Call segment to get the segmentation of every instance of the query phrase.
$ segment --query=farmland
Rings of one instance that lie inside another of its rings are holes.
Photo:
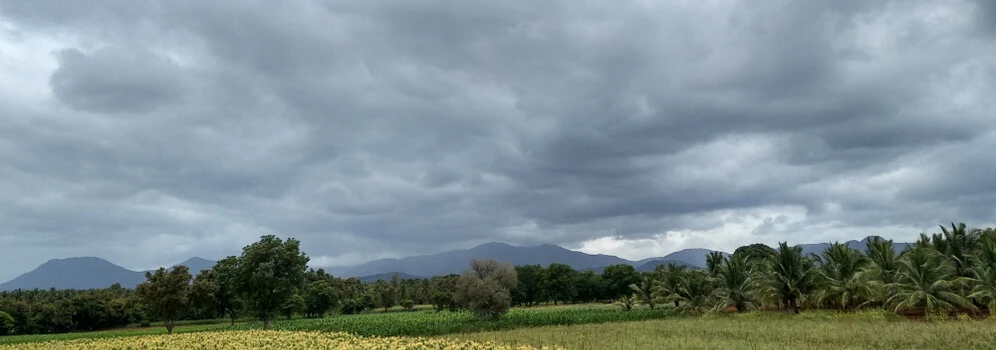
[[[140,332],[162,332],[162,328],[0,338],[0,340],[19,339],[17,343],[0,346],[0,350],[21,349],[104,349],[121,348],[160,349],[216,349],[269,347],[294,349],[321,348],[391,349],[406,346],[412,349],[536,349],[545,348],[582,349],[633,349],[656,348],[700,349],[723,348],[776,349],[837,349],[882,348],[955,349],[990,348],[996,343],[993,320],[954,319],[943,321],[911,321],[882,310],[844,313],[832,311],[810,311],[795,315],[776,312],[751,312],[740,314],[710,314],[698,317],[671,316],[670,311],[650,314],[644,309],[625,312],[603,306],[514,309],[500,322],[477,322],[466,313],[404,312],[279,321],[270,325],[276,330],[260,331],[257,323],[240,323],[233,328],[226,325],[178,326],[174,335],[144,334]],[[640,315],[654,318],[637,321],[625,321],[638,317],[621,315]]]
[[[70,341],[0,346],[4,350],[12,349],[35,350],[79,350],[142,349],[154,350],[193,349],[335,349],[394,349],[403,348],[413,350],[521,350],[542,349],[528,346],[511,346],[458,340],[392,337],[364,338],[344,333],[321,333],[266,331],[226,331],[224,332],[210,332],[104,339],[82,339]]]

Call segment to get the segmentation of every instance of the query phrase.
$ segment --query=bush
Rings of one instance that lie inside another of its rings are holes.
[[[151,322],[148,320],[142,320],[139,326],[145,328],[147,328],[151,326]]]
[[[415,302],[409,299],[404,299],[406,300],[402,300],[400,304],[404,309],[409,311],[413,310],[414,306],[415,306]]]

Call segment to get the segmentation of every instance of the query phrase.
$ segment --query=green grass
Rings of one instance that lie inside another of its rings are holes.
[[[646,309],[623,312],[615,308],[608,308],[597,306],[583,306],[567,308],[544,308],[512,309],[507,315],[496,321],[483,321],[475,319],[469,312],[441,312],[429,311],[341,316],[319,319],[307,319],[270,322],[271,329],[301,331],[342,331],[364,336],[432,336],[446,334],[556,325],[569,325],[656,319],[675,315],[673,310],[650,310]],[[262,325],[258,322],[238,324],[232,329],[259,329]]]
[[[700,318],[671,318],[646,321],[591,325],[554,326],[450,335],[445,337],[465,340],[488,341],[514,345],[557,346],[573,349],[862,349],[872,348],[893,349],[996,349],[996,320],[927,322],[903,320],[884,312],[864,312],[856,314],[842,314],[830,312],[813,312],[794,316],[772,313],[751,313],[740,315],[712,315]]]

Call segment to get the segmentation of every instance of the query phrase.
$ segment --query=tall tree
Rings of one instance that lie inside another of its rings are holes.
[[[661,296],[673,301],[674,305],[676,308],[680,306],[681,298],[677,298],[673,297],[679,286],[680,279],[686,272],[687,267],[683,265],[678,265],[673,262],[666,265],[658,265],[655,269],[654,274],[657,276],[656,279],[659,285],[658,289]]]
[[[227,315],[230,320],[230,324],[234,325],[239,313],[244,307],[239,288],[239,258],[234,256],[229,256],[217,262],[211,270],[211,274],[208,276],[218,287],[215,297],[220,313]]]
[[[282,306],[297,293],[298,286],[302,286],[309,258],[300,251],[300,242],[290,237],[285,241],[273,235],[264,236],[257,242],[245,247],[237,265],[237,289],[244,298],[249,309],[264,322],[264,329],[268,329],[269,321],[280,312]]]
[[[321,317],[327,312],[337,306],[338,303],[335,291],[328,281],[324,280],[316,280],[308,285],[305,296],[305,312],[308,317]]]
[[[706,260],[707,270],[712,277],[716,277],[719,271],[719,266],[723,263],[724,259],[723,253],[714,251],[706,255]]]
[[[617,264],[607,266],[603,269],[602,276],[609,298],[615,299],[623,295],[632,293],[630,286],[640,282],[640,275],[631,264]]]
[[[202,270],[194,279],[190,292],[190,303],[193,310],[193,314],[199,318],[213,318],[220,310],[219,302],[218,298],[220,289],[212,270]]]
[[[775,254],[769,260],[769,269],[764,281],[765,291],[773,298],[779,301],[792,313],[797,313],[800,299],[812,290],[815,273],[813,262],[803,256],[801,246],[790,246],[785,242],[781,242]]]
[[[923,246],[918,246],[906,252],[900,261],[896,283],[891,284],[894,293],[887,301],[887,305],[894,305],[896,312],[911,309],[922,308],[928,315],[947,311],[962,307],[971,307],[966,299],[957,293],[952,281],[955,275],[953,263],[934,250]]]
[[[569,265],[557,263],[551,263],[548,267],[544,269],[544,289],[547,293],[547,297],[551,299],[556,304],[559,302],[568,302],[574,299],[577,294],[577,272]]]
[[[510,263],[502,263],[494,259],[479,260],[475,259],[470,262],[469,269],[463,271],[458,281],[455,296],[456,301],[469,309],[478,317],[484,319],[494,319],[506,313],[511,305],[510,291],[518,284],[517,272]]]
[[[872,294],[872,285],[862,277],[868,276],[858,273],[868,266],[870,262],[866,256],[858,250],[849,247],[845,244],[834,242],[822,255],[821,264],[818,273],[820,288],[818,299],[827,305],[836,307],[842,310],[848,310],[869,299]]]
[[[742,312],[756,303],[756,299],[753,293],[753,281],[751,267],[747,262],[746,256],[741,255],[733,255],[728,258],[725,258],[723,263],[718,267],[717,277],[719,288],[716,293],[724,300],[719,307],[724,308],[731,306],[735,307],[737,312]]]
[[[511,291],[513,303],[516,304],[529,306],[534,305],[541,300],[543,291],[542,287],[543,269],[540,265],[521,265],[515,267],[518,278],[518,283],[515,288]]]
[[[647,305],[650,309],[654,309],[658,298],[657,287],[652,274],[644,274],[639,277],[639,281],[630,285],[631,293],[635,293],[638,300]]]
[[[167,272],[163,267],[153,272],[146,272],[146,281],[137,286],[136,291],[148,310],[162,318],[168,333],[171,333],[178,318],[189,305],[189,295],[190,283],[192,278],[186,266],[176,266]]]

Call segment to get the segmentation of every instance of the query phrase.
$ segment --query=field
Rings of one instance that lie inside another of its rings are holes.
[[[454,335],[450,339],[494,342],[503,344],[540,346],[549,345],[561,346],[568,349],[866,349],[870,348],[893,349],[996,349],[996,322],[990,320],[927,322],[897,319],[885,313],[871,312],[854,314],[816,313],[789,317],[783,314],[763,313],[751,313],[739,315],[724,315],[695,318],[680,317],[658,320],[591,325],[542,327],[501,331]]]
[[[292,349],[299,348],[386,349],[405,347],[412,349],[530,349],[545,348],[584,349],[655,349],[662,348],[695,349],[729,348],[736,349],[845,349],[872,348],[949,349],[996,348],[996,320],[909,321],[884,311],[867,311],[858,313],[808,312],[794,316],[781,313],[759,312],[740,314],[713,314],[696,318],[675,315],[671,310],[641,310],[623,312],[606,305],[593,306],[514,309],[499,322],[476,321],[467,313],[434,312],[430,311],[378,313],[317,319],[300,319],[272,322],[273,331],[260,331],[256,322],[241,323],[231,328],[227,324],[179,326],[176,331],[182,334],[166,336],[162,327],[54,335],[0,337],[0,350],[21,349],[101,349],[123,348],[154,349],[179,348],[214,349],[271,347]]]
[[[526,346],[511,347],[506,345],[443,339],[433,339],[409,337],[389,337],[365,338],[343,333],[292,332],[284,331],[224,331],[136,337],[126,337],[110,339],[83,339],[53,343],[39,343],[8,345],[0,345],[0,350],[95,350],[128,349],[164,350],[243,349],[287,349],[291,350],[330,349],[340,349],[344,350],[359,349],[453,350],[522,350],[543,349]]]

